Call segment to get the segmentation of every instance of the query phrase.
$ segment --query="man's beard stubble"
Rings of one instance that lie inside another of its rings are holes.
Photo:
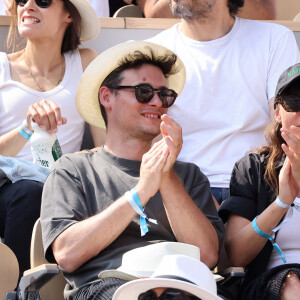
[[[180,3],[180,0],[169,0],[169,5],[173,14],[178,17],[182,18],[186,20],[201,19],[205,19],[209,17],[215,4],[217,0],[190,0],[190,3],[186,4],[187,3]]]

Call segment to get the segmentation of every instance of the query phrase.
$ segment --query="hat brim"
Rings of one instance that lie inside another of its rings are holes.
[[[108,270],[102,271],[98,274],[98,278],[102,279],[107,278],[116,278],[129,281],[135,280],[140,278],[135,276],[134,276],[127,273],[121,271],[115,270],[111,269],[113,270]]]
[[[81,17],[81,33],[80,38],[81,42],[82,42],[94,39],[99,33],[100,29],[100,22],[98,17],[95,11],[92,6],[91,6],[87,0],[69,0],[76,8],[78,11]]]
[[[144,41],[129,41],[115,46],[106,50],[96,57],[88,66],[83,74],[78,86],[76,94],[76,106],[78,111],[84,120],[90,124],[102,128],[106,128],[101,114],[99,101],[98,98],[99,88],[106,77],[114,70],[120,66],[120,61],[125,57],[137,51],[148,54],[152,50],[155,56],[159,56],[167,54],[173,54],[172,51],[162,46],[152,43]],[[168,77],[167,80],[168,87],[176,91],[179,96],[184,86],[186,74],[183,62],[178,57],[175,66],[175,67],[178,72]]]
[[[126,299],[137,300],[139,295],[151,289],[158,288],[174,288],[185,291],[204,300],[222,300],[221,298],[214,294],[196,285],[186,282],[180,280],[164,278],[150,278],[148,279],[142,279],[134,280],[123,285],[118,288],[114,294],[112,300],[124,300]]]

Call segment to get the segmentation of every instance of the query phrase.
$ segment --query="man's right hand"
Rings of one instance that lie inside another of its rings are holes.
[[[164,139],[163,139],[158,142],[154,144],[148,152],[143,155],[140,171],[140,178],[138,183],[136,187],[137,192],[142,202],[143,207],[147,203],[150,198],[155,195],[159,188],[161,183],[162,175],[162,171],[164,167],[168,157],[169,153],[169,149]]]

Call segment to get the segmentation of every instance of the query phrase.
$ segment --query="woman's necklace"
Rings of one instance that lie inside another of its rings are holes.
[[[29,63],[28,65],[28,61],[26,55],[25,48],[24,50],[24,59],[27,66],[29,72],[31,76],[35,83],[42,92],[46,92],[46,90],[40,86],[32,72]],[[63,78],[64,72],[64,67],[65,67],[64,65],[65,63],[63,59],[62,68],[61,75],[59,80],[58,81],[57,85],[59,85],[61,82]]]

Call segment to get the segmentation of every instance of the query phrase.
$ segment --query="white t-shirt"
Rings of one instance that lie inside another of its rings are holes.
[[[40,92],[32,89],[24,85],[17,81],[12,80],[10,74],[10,68],[6,53],[0,52],[0,136],[16,128],[21,125],[26,116],[29,106],[44,99],[54,101],[61,109],[62,116],[67,117],[67,124],[58,127],[57,137],[61,146],[63,154],[80,150],[84,129],[84,121],[77,111],[75,104],[75,97],[77,86],[83,72],[80,54],[78,50],[64,53],[66,69],[63,79],[59,85],[50,91]],[[31,161],[32,157],[30,147],[30,140],[19,153],[16,157],[26,159]]]
[[[284,223],[283,222],[282,226],[278,231],[276,238],[276,242],[282,251],[283,251],[287,264],[296,263],[300,264],[300,241],[299,237],[300,227],[300,210],[299,212],[300,204],[300,199],[296,197],[294,204],[298,206],[298,210],[294,207],[288,208],[293,211],[292,217]],[[267,269],[270,269],[279,265],[284,264],[278,252],[273,248],[271,256],[268,264]],[[287,213],[283,221],[286,219]]]
[[[181,59],[185,65],[187,74],[185,87],[173,106],[169,109],[168,114],[172,117],[183,127],[183,147],[177,159],[197,164],[210,181],[212,187],[228,187],[234,163],[250,150],[265,143],[263,135],[264,129],[270,118],[268,105],[270,99],[274,97],[276,85],[279,77],[286,68],[300,61],[299,51],[293,33],[288,29],[279,25],[237,18],[231,31],[227,35],[215,40],[204,42],[194,40],[187,37],[181,32],[181,24],[177,24],[148,40],[166,47],[175,52]]]
[[[109,9],[109,1],[107,0],[88,0],[88,1],[94,9],[95,10],[98,17],[108,17],[110,16]]]
[[[4,0],[1,0],[0,3],[0,15],[6,15],[5,8]]]

